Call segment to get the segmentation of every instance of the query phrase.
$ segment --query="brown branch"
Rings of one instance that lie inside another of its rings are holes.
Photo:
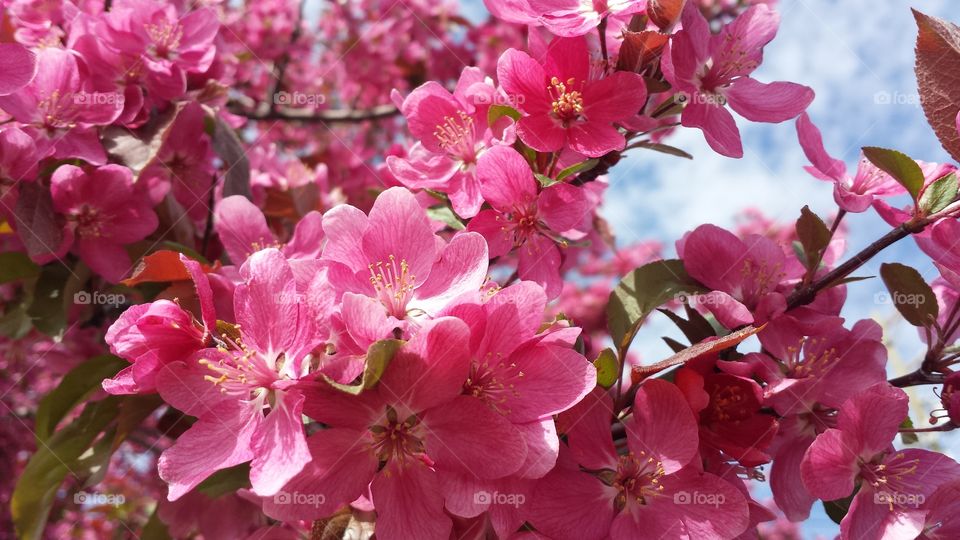
[[[310,123],[351,123],[388,118],[399,114],[399,110],[392,105],[381,105],[368,109],[336,109],[321,111],[317,111],[306,109],[280,109],[258,113],[239,110],[231,110],[231,112],[255,121],[284,121]]]

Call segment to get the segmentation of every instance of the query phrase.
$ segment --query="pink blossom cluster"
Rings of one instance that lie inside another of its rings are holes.
[[[12,0],[0,6],[0,349],[3,459],[0,525],[21,537],[299,538],[722,539],[791,537],[819,503],[838,522],[841,539],[956,538],[960,463],[909,440],[960,427],[960,265],[957,166],[916,161],[897,151],[867,146],[854,173],[832,155],[806,110],[815,92],[802,84],[753,78],[780,23],[772,1],[594,0],[485,0],[493,19],[474,25],[445,0],[310,3],[117,0],[112,2]],[[748,122],[794,122],[810,175],[832,184],[836,208],[826,221],[805,206],[794,224],[749,211],[734,230],[696,224],[671,247],[649,240],[623,245],[601,215],[610,172],[630,152],[687,153],[666,143],[674,131],[695,127],[718,155],[739,159],[745,153],[735,114]],[[892,379],[882,324],[848,317],[847,289],[861,279],[853,273],[888,246],[911,237],[940,273],[933,281],[901,263],[880,266],[891,309],[916,330],[924,355],[918,370]],[[954,159],[960,155],[960,96],[923,86],[941,82],[934,74],[919,78],[932,126]],[[918,73],[927,57],[958,57],[960,29],[919,14]],[[849,216],[873,210],[890,226],[875,242],[847,256]],[[654,316],[678,327],[665,358],[639,335]],[[904,387],[934,386],[939,404],[923,428]]]

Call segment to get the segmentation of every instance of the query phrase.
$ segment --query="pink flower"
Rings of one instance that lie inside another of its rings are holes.
[[[565,430],[569,439],[569,452],[564,449],[557,467],[538,483],[528,519],[539,531],[556,540],[585,540],[675,537],[732,539],[744,532],[748,524],[748,506],[737,488],[715,475],[703,472],[699,464],[697,426],[693,414],[679,390],[669,382],[653,379],[646,382],[637,390],[632,417],[625,422],[628,452],[619,456],[610,437],[612,399],[597,389],[567,414],[575,422]],[[707,496],[693,499],[695,492]]]
[[[493,86],[485,80],[481,70],[467,67],[462,73],[453,94],[434,81],[423,84],[404,99],[400,108],[406,118],[411,132],[420,141],[411,148],[407,159],[388,155],[386,162],[390,171],[402,184],[413,189],[436,189],[448,194],[455,211],[463,218],[474,217],[483,201],[475,171],[478,155],[495,140],[487,121],[489,108],[495,95]]]
[[[824,148],[820,132],[805,112],[797,118],[796,126],[801,146],[812,165],[805,168],[810,174],[821,180],[834,182],[834,198],[839,207],[849,212],[862,212],[868,209],[877,197],[897,195],[907,191],[892,177],[879,169],[865,158],[861,157],[855,176],[851,178],[847,175],[846,166],[842,161],[832,158]]]
[[[743,154],[739,131],[733,117],[725,108],[726,104],[743,117],[756,122],[782,122],[800,114],[814,98],[814,90],[798,84],[786,82],[761,83],[748,76],[761,64],[763,47],[774,38],[779,24],[779,15],[766,5],[756,5],[743,12],[716,35],[711,35],[707,21],[692,2],[687,4],[682,16],[682,30],[673,35],[668,51],[663,54],[663,72],[669,82],[686,99],[681,118],[682,126],[701,128],[709,145],[721,155],[740,158]]]
[[[525,144],[540,152],[556,152],[567,146],[574,151],[589,157],[599,157],[609,152],[622,150],[625,145],[624,137],[613,124],[636,115],[646,101],[646,89],[641,77],[635,73],[615,72],[600,79],[592,75],[590,55],[584,38],[557,38],[549,44],[542,62],[535,60],[525,52],[510,49],[503,53],[498,64],[498,77],[503,89],[524,115],[517,124],[517,134]]]
[[[647,2],[639,0],[531,0],[530,6],[533,11],[542,14],[539,20],[553,34],[563,37],[572,37],[581,36],[594,30],[605,17],[616,15],[627,15],[644,11]]]
[[[65,237],[73,250],[85,264],[110,282],[118,282],[132,269],[130,259],[123,246],[143,239],[155,230],[158,224],[158,219],[149,204],[135,188],[130,169],[117,165],[110,165],[86,170],[70,165],[63,165],[54,172],[51,179],[51,189],[54,209],[66,217]]]
[[[944,455],[921,449],[894,450],[891,444],[908,412],[908,398],[905,392],[884,382],[873,386],[851,398],[840,409],[836,428],[827,430],[818,436],[805,454],[801,467],[803,482],[812,495],[827,501],[849,497],[859,482],[860,488],[841,523],[842,538],[878,539],[883,538],[913,538],[923,530],[925,511],[919,506],[933,493],[937,486],[948,481],[960,479],[960,465]]]
[[[178,499],[215,471],[252,460],[250,478],[254,493],[263,496],[273,496],[311,460],[301,420],[304,396],[297,388],[298,381],[311,371],[310,353],[325,340],[323,322],[309,296],[299,292],[289,263],[277,249],[265,249],[252,254],[240,270],[244,283],[236,287],[234,309],[239,327],[239,337],[223,336],[219,338],[220,347],[201,350],[186,361],[173,362],[163,367],[155,380],[158,391],[166,402],[187,414],[198,417],[198,421],[161,455],[158,465],[160,477],[169,484],[169,500]]]
[[[156,156],[141,172],[137,182],[143,182],[149,186],[151,199],[159,203],[167,193],[172,191],[173,196],[191,218],[201,223],[205,223],[210,196],[210,191],[214,189],[216,174],[216,169],[213,165],[214,154],[211,146],[211,142],[204,130],[206,115],[202,107],[197,103],[190,103],[179,112]]]
[[[85,76],[85,67],[76,54],[70,51],[49,47],[37,52],[37,74],[31,82],[15,93],[0,97],[0,107],[25,126],[24,130],[35,139],[42,155],[51,155],[59,159],[78,158],[97,165],[106,163],[106,155],[95,130],[91,126],[109,124],[118,117],[122,110],[122,100],[104,99],[110,97],[112,89],[97,89]]]
[[[454,501],[456,494],[466,492],[513,493],[533,487],[530,479],[541,478],[555,466],[560,445],[552,416],[572,407],[596,386],[596,369],[579,353],[550,333],[538,334],[547,302],[543,289],[534,283],[522,281],[497,292],[484,303],[464,303],[450,309],[449,314],[463,319],[471,327],[470,346],[472,359],[468,378],[463,386],[463,394],[475,397],[512,423],[525,440],[527,448],[526,460],[516,473],[506,478],[491,480],[479,478],[472,474],[449,475],[442,486]],[[448,510],[458,515],[473,517],[488,511],[494,526],[502,537],[506,537],[523,523],[523,503],[502,505],[474,497],[448,504]]]
[[[201,311],[201,321],[197,319],[176,302],[162,300],[131,306],[108,328],[104,338],[112,353],[132,363],[112,378],[103,381],[103,389],[111,394],[125,394],[148,393],[156,390],[156,376],[163,367],[172,362],[186,360],[195,353],[208,346],[211,333],[216,327],[217,318],[213,304],[214,300],[210,282],[199,263],[180,254],[180,261],[193,280]]]
[[[678,242],[677,249],[687,271],[691,277],[713,290],[698,301],[713,313],[721,324],[732,329],[745,324],[768,321],[783,313],[786,307],[785,295],[779,290],[781,282],[787,278],[785,271],[788,261],[781,247],[770,239],[755,235],[747,235],[743,241],[731,233],[713,225],[702,225]]]
[[[465,293],[478,291],[486,279],[488,261],[487,246],[479,234],[460,234],[446,244],[436,235],[425,212],[408,190],[398,187],[386,190],[378,196],[368,216],[353,206],[343,205],[333,208],[323,216],[323,230],[328,238],[321,257],[329,267],[329,280],[338,296],[357,295],[367,297],[369,306],[381,310],[382,317],[392,317],[401,322],[411,317],[435,315],[453,299]]]
[[[581,188],[559,182],[538,192],[538,184],[529,165],[516,150],[506,147],[496,147],[487,151],[480,159],[477,172],[485,200],[492,206],[492,210],[482,210],[469,224],[467,230],[480,233],[488,241],[490,257],[499,257],[516,248],[519,253],[519,278],[538,283],[546,289],[548,299],[560,295],[562,287],[560,274],[561,254],[556,242],[563,242],[562,235],[574,240],[582,238],[589,227],[589,220],[593,208]]]
[[[11,127],[0,132],[0,213],[6,213],[11,211],[16,207],[17,187],[20,182],[33,182],[36,176],[39,159],[33,139],[19,128]]]
[[[955,518],[960,512],[960,480],[951,480],[941,484],[924,503],[923,508],[926,512],[922,534],[916,538],[923,540],[949,540],[960,537],[960,522]]]
[[[264,512],[279,519],[315,519],[328,516],[338,508],[368,493],[378,512],[377,534],[385,538],[448,538],[452,527],[451,518],[443,512],[444,496],[440,485],[445,474],[468,474],[483,479],[497,479],[514,473],[524,464],[527,450],[523,439],[511,422],[474,397],[461,394],[470,372],[469,328],[463,321],[449,316],[425,322],[422,328],[393,358],[376,387],[355,397],[321,383],[303,389],[307,397],[306,414],[329,427],[310,436],[309,445],[314,459],[307,468],[283,488],[283,492],[313,495],[291,505],[271,498],[264,501]],[[458,497],[475,497],[472,492]]]
[[[243,196],[237,195],[223,198],[216,206],[214,227],[229,257],[234,264],[240,265],[255,252],[271,247],[279,248],[288,260],[303,259],[319,259],[323,242],[322,216],[319,212],[311,211],[298,221],[290,240],[285,244],[278,240],[270,229],[261,210]]]
[[[219,19],[211,9],[201,8],[181,16],[174,4],[157,2],[150,0],[127,0],[117,3],[106,15],[101,37],[103,45],[126,58],[140,58],[137,66],[146,71],[145,79],[147,90],[159,98],[171,100],[178,97],[186,91],[188,73],[202,73],[209,68],[214,59],[216,48],[213,42],[219,29]]]
[[[886,380],[886,349],[881,341],[882,331],[879,325],[871,320],[858,321],[850,331],[837,324],[819,333],[805,337],[800,326],[789,317],[782,317],[769,324],[759,336],[763,349],[774,357],[761,353],[752,353],[743,358],[743,362],[754,364],[754,374],[767,384],[764,403],[774,408],[782,417],[777,439],[771,447],[773,463],[770,473],[770,483],[777,505],[793,522],[807,519],[815,498],[808,493],[801,479],[800,463],[806,450],[818,434],[836,425],[835,417],[831,413],[845,402],[848,397]]]

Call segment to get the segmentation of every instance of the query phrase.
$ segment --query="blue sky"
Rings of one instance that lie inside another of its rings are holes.
[[[895,148],[924,161],[950,160],[925,122],[916,91],[912,54],[917,30],[909,7],[944,18],[960,20],[955,0],[780,0],[778,9],[783,19],[778,36],[765,50],[765,60],[754,76],[761,81],[788,80],[811,86],[818,95],[808,112],[823,132],[827,150],[854,168],[862,145]],[[726,159],[710,151],[699,131],[685,130],[668,141],[696,156],[690,161],[649,151],[634,151],[611,172],[611,185],[603,211],[622,243],[653,238],[668,246],[668,256],[673,254],[673,241],[702,222],[731,227],[734,215],[745,208],[758,207],[769,217],[788,222],[794,221],[804,203],[825,217],[835,212],[830,184],[813,179],[801,168],[807,163],[798,144],[794,124],[752,124],[738,118],[745,149],[744,159]],[[891,349],[890,372],[897,375],[914,369],[923,350],[914,329],[898,322],[888,306],[875,304],[874,295],[884,287],[877,279],[852,285],[845,315],[851,320],[873,316],[887,327],[886,338]],[[895,260],[914,266],[931,280],[938,273],[910,240],[898,244],[867,265],[858,275],[877,275],[880,262]],[[847,250],[859,250],[890,228],[871,212],[847,217],[850,234]],[[653,359],[669,352],[659,339],[660,327],[646,328],[637,344],[644,356]],[[928,386],[912,392],[914,405],[911,415],[920,427],[935,397]],[[811,535],[834,536],[839,529],[816,506],[817,512],[803,528]],[[960,459],[960,446],[951,438],[930,438],[921,442]],[[473,0],[466,5],[468,13],[475,14],[484,10],[481,3]]]

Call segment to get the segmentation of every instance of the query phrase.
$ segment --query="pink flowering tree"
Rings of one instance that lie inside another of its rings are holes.
[[[939,443],[960,425],[960,201],[956,164],[921,162],[893,149],[865,146],[858,164],[844,163],[807,112],[815,90],[797,83],[753,78],[781,22],[771,0],[484,0],[490,18],[473,23],[446,0],[309,2],[11,0],[0,4],[0,399],[0,538],[543,539],[562,540],[795,538],[812,512],[827,512],[844,540],[960,538],[960,466]],[[693,157],[668,143],[672,134],[693,128],[719,156],[742,158],[744,122],[796,123],[797,147],[814,179],[832,183],[836,209],[819,216],[798,200],[796,222],[776,223],[755,212],[736,230],[689,222],[670,259],[658,242],[619,243],[601,213],[611,172],[626,155],[654,152]],[[915,11],[917,88],[930,126],[950,157],[960,162],[960,26]],[[892,370],[884,323],[849,317],[847,293],[874,277],[924,353],[905,374]],[[848,247],[849,215],[875,211],[885,225],[870,243]],[[865,275],[865,264],[889,247],[912,238],[924,259],[883,263],[877,276]],[[653,322],[676,327],[666,356],[648,354]],[[940,405],[927,407],[904,389],[934,391]],[[917,264],[929,262],[939,275],[925,279]]]

